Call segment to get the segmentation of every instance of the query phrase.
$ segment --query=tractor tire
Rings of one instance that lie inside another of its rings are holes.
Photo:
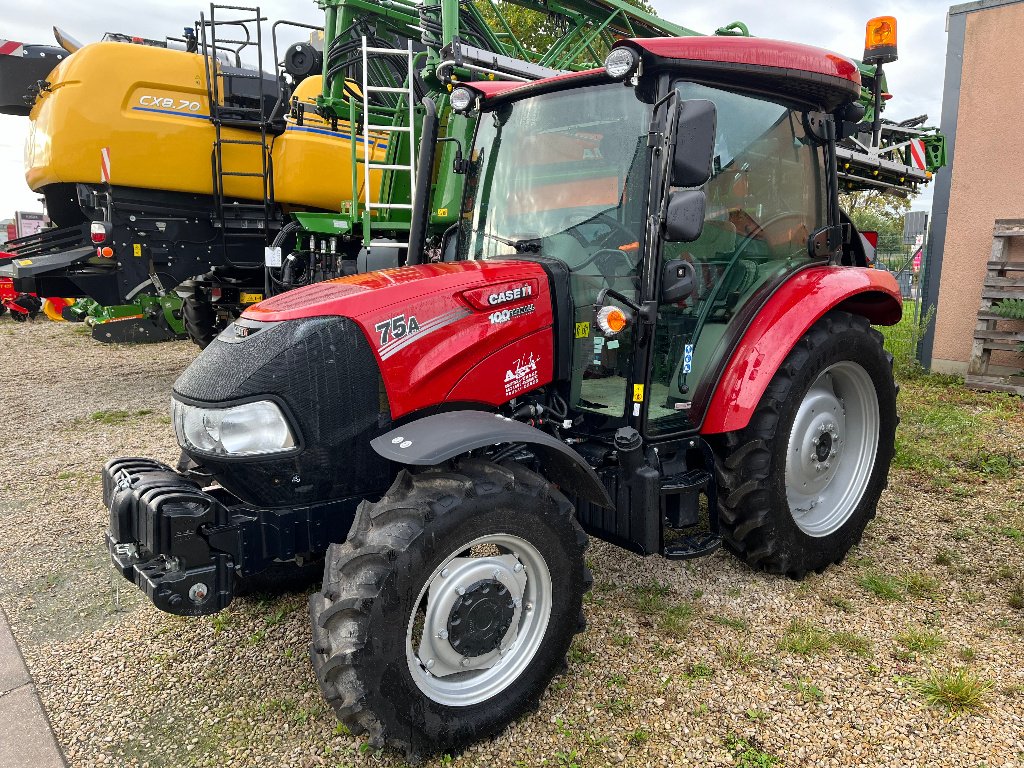
[[[892,373],[892,357],[884,349],[882,335],[863,317],[834,310],[816,322],[795,346],[769,384],[746,429],[725,435],[716,443],[719,513],[724,543],[736,555],[755,568],[800,579],[810,571],[821,572],[830,564],[841,562],[851,547],[859,542],[884,490],[894,450],[897,388]]]
[[[403,469],[381,501],[361,503],[347,541],[328,549],[322,591],[310,597],[313,638],[310,656],[324,695],[341,721],[355,734],[367,733],[371,746],[391,745],[413,760],[452,750],[498,732],[524,713],[534,710],[552,677],[565,668],[566,654],[574,635],[585,627],[580,604],[593,581],[582,557],[589,541],[577,522],[572,504],[543,478],[519,466],[465,458],[450,471],[431,469],[415,475]]]
[[[205,349],[216,337],[222,329],[219,325],[216,312],[210,302],[192,295],[184,299],[182,309],[182,317],[185,330],[189,338],[201,349]]]

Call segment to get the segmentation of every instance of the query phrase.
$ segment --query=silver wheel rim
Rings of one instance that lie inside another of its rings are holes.
[[[410,672],[418,688],[433,701],[449,706],[471,706],[492,698],[519,678],[534,658],[545,636],[552,608],[552,591],[550,571],[541,553],[529,542],[515,535],[502,533],[482,536],[464,545],[444,559],[421,589],[408,621],[406,643],[406,656]],[[514,607],[510,625],[495,650],[471,658],[463,655],[451,645],[447,631],[449,617],[460,598],[480,580],[498,581],[506,589]]]
[[[828,367],[817,378],[804,397],[797,411],[789,438],[786,466],[786,491],[790,512],[797,526],[808,536],[823,537],[832,534],[845,524],[863,497],[873,470],[879,440],[880,422],[878,399],[874,383],[863,367],[851,361],[843,361]]]

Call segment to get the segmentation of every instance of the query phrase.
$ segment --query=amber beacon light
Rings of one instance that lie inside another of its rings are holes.
[[[864,61],[872,63],[888,63],[897,60],[897,22],[894,16],[882,16],[871,19],[867,24],[865,42]]]

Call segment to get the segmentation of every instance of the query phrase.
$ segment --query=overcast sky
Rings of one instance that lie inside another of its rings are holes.
[[[885,115],[892,119],[903,119],[927,113],[936,126],[940,119],[946,39],[945,30],[946,4],[940,0],[837,0],[825,4],[817,0],[788,0],[781,2],[742,0],[652,0],[661,17],[706,34],[736,19],[747,23],[752,34],[818,45],[858,59],[862,54],[865,22],[875,15],[894,15],[898,18],[900,60],[887,68],[890,91],[895,94]],[[55,23],[82,43],[98,40],[106,30],[159,39],[169,35],[180,35],[209,4],[179,0],[110,0],[100,3],[73,3],[68,0],[38,0],[27,6],[23,0],[0,0],[0,38],[30,43],[53,43],[51,25]],[[0,219],[10,217],[14,210],[41,210],[36,196],[25,184],[22,158],[28,119],[0,115]],[[323,22],[314,0],[261,0],[261,10],[271,19],[285,18],[315,24]],[[919,196],[913,208],[929,209],[931,190]]]

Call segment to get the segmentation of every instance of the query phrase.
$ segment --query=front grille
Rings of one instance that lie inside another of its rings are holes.
[[[388,481],[388,464],[369,447],[369,441],[390,428],[390,414],[375,357],[360,327],[345,317],[319,317],[271,324],[243,339],[215,340],[175,382],[174,391],[179,398],[199,404],[228,404],[242,400],[273,396],[284,403],[302,442],[302,451],[288,457],[237,460],[193,456],[228,490],[247,503],[263,506],[291,506],[353,495],[368,495],[384,490]]]

